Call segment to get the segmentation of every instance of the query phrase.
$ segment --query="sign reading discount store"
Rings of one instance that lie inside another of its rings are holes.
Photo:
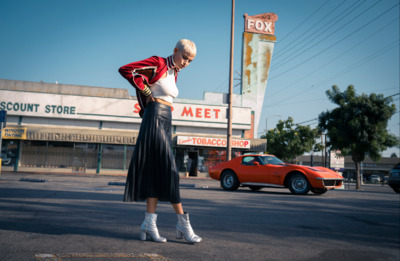
[[[223,138],[205,137],[183,136],[177,136],[177,145],[201,146],[208,147],[226,147],[227,145],[227,140]],[[235,148],[250,149],[250,140],[245,140],[233,139],[232,138],[231,143],[232,148]]]

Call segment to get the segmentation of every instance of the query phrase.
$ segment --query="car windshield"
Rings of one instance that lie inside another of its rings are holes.
[[[264,165],[268,164],[277,165],[283,164],[285,163],[276,157],[272,156],[261,156],[262,159],[264,163]]]

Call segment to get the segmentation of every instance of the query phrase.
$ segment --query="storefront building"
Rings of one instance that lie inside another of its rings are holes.
[[[120,89],[7,80],[0,79],[0,110],[7,111],[6,126],[2,138],[2,170],[27,171],[42,171],[47,170],[63,172],[98,173],[126,173],[136,141],[141,120],[138,114],[138,106],[136,97],[131,97],[126,89]],[[218,93],[204,93],[204,100],[195,100],[175,99],[173,107],[173,141],[172,145],[179,171],[196,176],[200,172],[207,172],[210,165],[225,160],[226,144],[227,113],[226,94]],[[251,109],[234,105],[233,110],[233,133],[232,146],[234,155],[252,151],[265,151],[266,140],[245,138],[252,129],[254,122]]]

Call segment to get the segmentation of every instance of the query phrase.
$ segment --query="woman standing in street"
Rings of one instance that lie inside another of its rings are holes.
[[[130,202],[135,201],[147,201],[147,208],[144,221],[141,226],[140,235],[141,240],[151,239],[157,242],[167,242],[166,238],[160,236],[156,225],[157,217],[156,210],[158,201],[165,201],[171,203],[177,215],[176,236],[180,238],[184,237],[188,242],[195,243],[201,242],[201,238],[194,233],[189,220],[189,214],[184,212],[181,201],[179,187],[179,176],[171,148],[171,129],[172,117],[171,108],[173,100],[179,94],[176,85],[178,72],[189,65],[196,55],[196,46],[192,41],[182,38],[176,45],[171,56],[165,58],[154,56],[144,60],[135,62],[122,66],[119,70],[120,74],[136,89],[137,98],[141,109],[139,113],[142,119],[138,137],[130,164],[127,177],[124,196],[124,201]]]

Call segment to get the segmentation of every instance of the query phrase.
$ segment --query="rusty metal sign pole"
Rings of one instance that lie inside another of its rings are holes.
[[[232,121],[233,117],[232,112],[232,106],[233,84],[233,61],[234,39],[234,22],[235,4],[235,0],[232,0],[232,4],[231,25],[231,35],[230,56],[230,67],[229,92],[228,97],[229,101],[228,114],[228,125],[227,138],[227,142],[226,161],[232,160],[231,159],[231,147],[232,125]]]

